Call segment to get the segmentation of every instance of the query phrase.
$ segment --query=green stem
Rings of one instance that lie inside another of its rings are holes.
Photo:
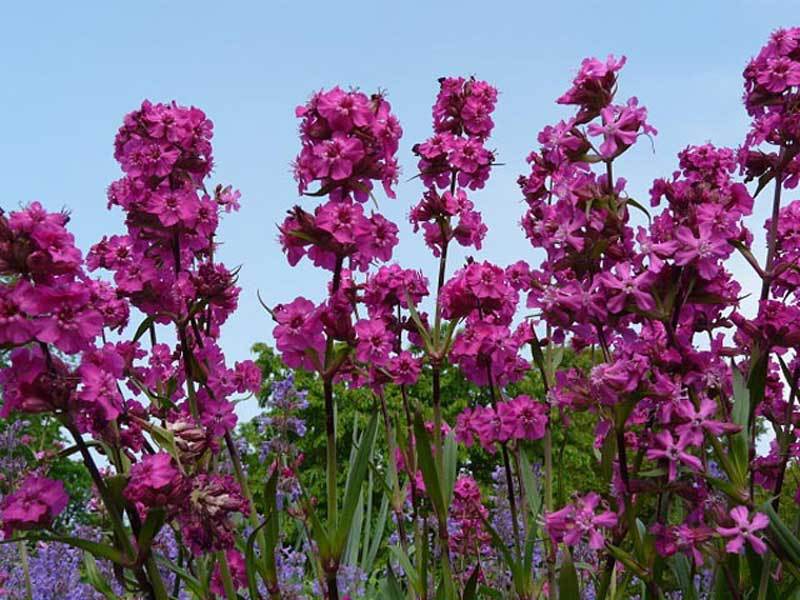
[[[333,391],[333,383],[327,378],[323,384],[324,392],[326,419],[326,435],[327,439],[326,450],[326,473],[327,489],[328,517],[329,527],[336,527],[338,520],[338,507],[336,483],[337,481],[337,456]]]
[[[145,566],[152,589],[152,591],[156,600],[169,600],[169,596],[161,576],[161,574],[157,567],[155,559],[152,552],[148,552],[148,557],[145,562]]]
[[[26,545],[24,540],[20,540],[18,543],[21,565],[22,565],[25,586],[26,598],[28,600],[33,600],[29,563],[29,559]]]
[[[223,584],[223,586],[227,600],[237,600],[236,590],[234,585],[227,558],[224,552],[217,552],[217,561],[219,565],[221,577]]]

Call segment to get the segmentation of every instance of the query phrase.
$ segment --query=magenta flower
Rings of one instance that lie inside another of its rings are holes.
[[[315,172],[315,178],[330,178],[336,181],[346,180],[353,173],[354,165],[363,158],[364,154],[363,144],[357,139],[348,137],[342,134],[335,133],[332,139],[326,141],[315,147],[314,152],[317,158]]]
[[[33,335],[33,324],[23,310],[19,299],[17,289],[28,289],[17,286],[10,288],[4,285],[0,290],[0,344],[21,345],[30,341]]]
[[[604,124],[600,125],[594,123],[590,124],[587,129],[588,133],[593,136],[603,136],[604,140],[599,149],[601,156],[607,159],[612,158],[617,154],[619,149],[624,148],[633,144],[638,136],[637,131],[626,128],[626,124],[622,119],[621,115],[618,116],[616,107],[606,107],[600,112]]]
[[[388,369],[393,378],[395,383],[399,385],[413,385],[418,380],[421,370],[420,360],[416,358],[408,351],[404,351],[389,360]]]
[[[603,549],[606,540],[600,530],[616,527],[617,521],[617,515],[609,510],[597,512],[601,502],[600,496],[594,492],[590,492],[573,503],[559,510],[545,515],[545,527],[548,533],[555,542],[563,542],[571,546],[580,542],[584,537],[588,537],[589,547],[595,550]]]
[[[778,57],[767,60],[765,69],[760,72],[757,77],[758,83],[763,86],[769,91],[775,93],[781,93],[789,87],[800,85],[800,64],[786,57]]]
[[[700,403],[699,408],[695,408],[694,404],[687,398],[683,398],[679,404],[675,407],[675,411],[679,418],[685,422],[677,426],[676,431],[679,436],[686,436],[690,444],[698,446],[702,445],[705,431],[713,436],[717,436],[728,433],[733,433],[739,431],[741,427],[733,423],[712,420],[717,411],[717,406],[716,402],[705,396]]]
[[[536,440],[544,437],[547,420],[547,406],[526,395],[520,395],[512,400],[502,403],[498,407],[498,412],[502,406],[507,405],[511,408],[514,424],[512,436],[516,439],[523,440]]]
[[[605,273],[600,276],[601,283],[611,292],[607,305],[610,312],[615,313],[622,312],[628,300],[632,300],[641,311],[650,311],[655,309],[655,303],[649,291],[651,285],[655,278],[655,274],[650,271],[645,271],[637,275],[633,274],[630,263],[618,263],[615,268],[616,274]]]
[[[185,478],[178,469],[173,459],[168,453],[162,451],[155,454],[143,456],[142,460],[132,466],[130,472],[130,479],[124,491],[125,497],[132,502],[140,504],[146,508],[162,507],[170,505],[180,504],[187,489]]]
[[[89,343],[101,332],[103,325],[102,315],[89,304],[89,293],[85,286],[76,283],[68,286],[50,287],[31,291],[30,297],[26,300],[25,309],[28,313],[40,315],[34,322],[37,340],[52,344],[65,353],[73,354],[88,347]]]
[[[573,81],[572,87],[556,101],[560,104],[573,104],[581,107],[577,117],[577,123],[586,123],[599,114],[600,110],[612,101],[616,87],[617,73],[624,65],[627,60],[624,56],[617,60],[610,54],[605,62],[592,58],[584,59],[578,74]]]
[[[691,433],[685,433],[679,437],[677,441],[673,438],[673,434],[666,430],[662,430],[655,435],[655,439],[660,447],[654,448],[649,448],[646,455],[649,460],[662,460],[668,462],[668,480],[671,481],[676,478],[679,463],[682,463],[696,471],[702,470],[702,464],[699,458],[686,452],[686,448],[691,445]]]
[[[4,498],[0,507],[0,518],[3,524],[3,530],[6,537],[10,537],[14,531],[20,531],[48,527],[53,521],[67,506],[69,499],[62,482],[29,474],[17,490]]]
[[[362,362],[383,365],[388,361],[394,339],[394,335],[388,330],[384,321],[380,319],[369,319],[356,322],[355,329],[357,337],[356,350],[356,359]]]
[[[725,238],[720,236],[712,230],[711,226],[707,224],[702,224],[699,229],[699,235],[695,236],[686,226],[679,227],[675,233],[675,238],[680,245],[675,254],[675,264],[682,265],[695,264],[699,275],[703,278],[709,280],[715,277],[721,267],[720,260],[728,257],[731,253],[731,247]]]
[[[321,93],[318,97],[317,108],[321,116],[325,118],[335,131],[348,131],[355,127],[364,127],[371,123],[374,117],[371,111],[367,97],[363,94],[346,92],[336,87],[326,93]]]
[[[282,352],[284,360],[288,366],[295,368],[304,368],[313,370],[321,365],[320,357],[324,355],[325,341],[323,334],[323,325],[316,307],[313,303],[302,297],[298,297],[289,304],[276,306],[274,313],[277,324],[273,331],[277,349]]]
[[[765,514],[756,512],[750,520],[747,508],[742,505],[732,508],[729,514],[734,523],[734,527],[717,527],[716,531],[722,536],[729,539],[725,547],[728,553],[740,553],[747,541],[756,553],[763,554],[767,548],[766,543],[755,533],[764,529],[769,525],[769,519]]]

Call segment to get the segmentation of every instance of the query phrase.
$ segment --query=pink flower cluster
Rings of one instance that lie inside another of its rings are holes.
[[[237,306],[236,275],[214,260],[216,230],[221,213],[237,209],[239,193],[219,185],[210,195],[203,184],[212,167],[211,144],[212,124],[199,109],[147,102],[126,117],[116,139],[115,154],[126,176],[110,186],[108,200],[126,213],[127,234],[103,238],[86,257],[87,267],[112,270],[115,285],[92,280],[83,272],[83,259],[66,227],[67,214],[46,212],[38,203],[0,217],[0,274],[9,277],[0,288],[0,344],[12,347],[10,366],[0,372],[5,417],[12,411],[57,413],[72,434],[89,434],[132,462],[125,496],[143,512],[154,507],[166,507],[170,518],[178,518],[185,538],[196,553],[233,547],[232,513],[249,511],[236,482],[227,476],[209,474],[202,455],[219,450],[219,440],[236,426],[232,395],[259,391],[262,372],[251,360],[228,367],[217,343],[221,325]],[[32,478],[6,500],[8,509],[3,519],[8,529],[44,525],[63,509],[62,494],[44,478]],[[148,316],[133,342],[105,343],[105,331],[126,326],[130,303]],[[152,449],[152,417],[169,432],[174,443],[167,446],[176,456]],[[171,324],[176,347],[158,343],[156,325]],[[137,341],[149,331],[149,352]],[[21,498],[32,507],[26,516],[18,507]]]
[[[439,300],[443,316],[448,319],[465,321],[465,328],[455,337],[450,357],[453,362],[458,365],[469,380],[478,385],[503,385],[520,379],[529,368],[529,364],[518,353],[521,346],[528,341],[530,326],[523,322],[514,332],[510,328],[519,298],[519,291],[528,287],[529,269],[523,261],[504,269],[487,262],[469,262],[465,267],[456,272],[442,288]]]
[[[62,353],[75,354],[88,348],[104,327],[115,329],[125,325],[128,318],[128,307],[107,283],[91,279],[83,272],[81,252],[75,247],[73,237],[65,228],[70,218],[64,213],[49,213],[36,201],[20,210],[4,215],[0,210],[0,274],[11,277],[11,281],[0,288],[0,344],[13,347],[35,342],[52,345]]]
[[[358,91],[346,92],[337,87],[330,90],[317,92],[304,106],[297,107],[296,114],[301,120],[301,151],[294,163],[295,177],[299,183],[300,193],[305,193],[311,183],[317,181],[321,187],[310,196],[328,196],[329,200],[310,213],[296,206],[280,227],[280,240],[290,264],[294,265],[306,255],[318,266],[333,271],[338,260],[349,259],[351,268],[365,270],[373,260],[388,261],[397,242],[397,226],[378,213],[365,214],[362,204],[372,195],[372,180],[380,180],[388,196],[394,198],[393,185],[397,182],[398,168],[395,157],[402,131],[388,101],[379,93],[369,97]]]
[[[238,484],[230,476],[200,474],[188,478],[176,464],[173,458],[164,451],[145,457],[131,468],[129,481],[124,492],[127,499],[135,504],[140,512],[144,514],[151,508],[165,508],[169,519],[178,518],[185,541],[196,555],[212,551],[232,549],[234,544],[232,515],[236,513],[247,514],[249,507],[242,495]]]
[[[489,517],[489,512],[482,502],[480,489],[475,479],[468,475],[460,475],[454,485],[452,503],[450,509],[450,535],[449,539],[451,551],[462,557],[479,555],[490,547],[491,537],[484,524]]]
[[[800,95],[800,28],[794,27],[774,31],[769,41],[744,70],[745,89],[744,102],[749,115],[753,118],[751,128],[739,155],[742,171],[749,179],[758,178],[780,171],[783,185],[788,188],[796,187],[800,178],[800,157],[795,147],[796,140],[800,138],[800,116],[796,108]]]
[[[427,295],[427,282],[419,273],[388,264],[370,272],[375,263],[388,262],[398,241],[396,225],[377,212],[367,215],[362,204],[372,193],[372,180],[382,180],[387,195],[394,197],[392,186],[396,181],[398,171],[395,156],[402,131],[385,98],[380,93],[369,97],[358,91],[344,92],[339,87],[313,95],[307,104],[296,109],[301,119],[301,152],[295,162],[295,174],[303,194],[312,181],[319,181],[320,189],[307,195],[329,197],[311,213],[296,206],[280,227],[280,240],[289,262],[293,266],[306,255],[317,266],[334,272],[327,299],[318,305],[303,297],[274,307],[276,345],[287,365],[323,373],[326,377],[349,381],[351,385],[382,385],[393,378],[411,383],[416,380],[420,367],[418,360],[400,348],[403,331],[418,341],[418,332],[410,320],[401,318],[399,310]],[[332,341],[344,343],[355,351],[343,354],[331,365],[329,349]],[[366,304],[368,318],[354,319],[356,305]],[[358,272],[368,273],[364,284],[354,280]]]
[[[373,180],[381,181],[388,196],[394,198],[392,187],[397,182],[398,168],[395,156],[402,130],[397,119],[391,112],[391,106],[381,94],[367,95],[356,90],[345,92],[337,86],[329,90],[315,93],[306,105],[296,107],[296,116],[302,119],[300,128],[302,148],[294,163],[295,177],[298,182],[300,193],[305,193],[312,182],[319,182],[320,189],[312,195],[321,196],[330,195],[332,200],[340,201],[353,197],[361,203],[368,200]]]
[[[467,408],[458,416],[455,429],[456,433],[456,440],[470,448],[477,438],[483,448],[492,452],[496,449],[495,444],[504,444],[510,441],[533,440],[543,439],[548,420],[548,410],[546,405],[526,395],[521,395],[512,399],[499,402],[494,406],[484,407],[478,406],[473,409]]]
[[[74,238],[65,228],[69,218],[63,213],[48,213],[37,201],[20,210],[0,217],[0,272],[8,278],[0,288],[0,344],[11,347],[10,367],[0,371],[0,385],[3,390],[3,406],[1,414],[6,417],[14,410],[34,413],[57,412],[70,415],[84,431],[100,431],[120,414],[123,400],[109,379],[122,374],[126,363],[118,354],[126,345],[108,345],[96,350],[95,341],[105,329],[121,329],[128,322],[129,306],[110,284],[89,278],[84,271],[81,253],[74,245]],[[79,368],[73,369],[56,354],[81,355]]]
[[[212,196],[205,192],[204,180],[212,170],[211,141],[213,125],[201,110],[174,104],[155,104],[145,101],[140,109],[127,115],[115,141],[115,155],[126,176],[113,183],[108,191],[109,205],[119,205],[126,214],[127,235],[106,237],[91,250],[86,262],[91,269],[102,268],[113,271],[116,284],[137,308],[163,322],[188,313],[198,301],[206,304],[215,324],[221,324],[236,305],[238,290],[233,284],[234,276],[221,265],[213,262],[214,239],[221,212],[238,208],[238,192],[218,185]]]
[[[483,187],[488,178],[495,154],[483,146],[494,126],[491,116],[496,103],[497,90],[482,80],[458,78],[440,78],[440,90],[433,108],[434,136],[424,142],[414,146],[414,153],[420,157],[419,166],[420,176],[427,189],[419,203],[412,209],[409,217],[415,231],[423,228],[425,243],[438,257],[450,240],[455,239],[461,246],[480,248],[487,229],[464,188],[475,190]]]

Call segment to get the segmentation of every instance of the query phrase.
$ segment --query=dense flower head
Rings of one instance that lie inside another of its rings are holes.
[[[603,108],[610,104],[616,91],[617,74],[622,68],[626,61],[626,56],[616,60],[613,55],[609,55],[605,62],[595,58],[587,58],[583,60],[579,71],[572,83],[572,87],[556,101],[561,104],[577,105],[581,108],[578,114],[580,123],[585,123],[597,116]]]
[[[296,108],[296,116],[301,119],[300,129],[302,148],[294,163],[294,170],[300,193],[305,193],[313,182],[320,184],[314,195],[330,195],[331,199],[338,201],[353,199],[363,203],[369,198],[374,181],[380,181],[389,197],[394,197],[392,186],[396,183],[399,170],[395,157],[402,130],[396,117],[392,114],[390,104],[380,92],[369,96],[357,90],[345,91],[338,87],[314,93],[306,104]]]
[[[450,356],[453,363],[457,365],[468,380],[479,386],[496,385],[501,386],[521,380],[531,365],[519,355],[520,341],[507,325],[500,325],[485,319],[477,318],[469,319],[463,330],[455,337]]]
[[[222,213],[237,209],[239,194],[228,186],[217,185],[210,194],[206,189],[204,181],[213,167],[211,140],[213,124],[199,108],[145,101],[140,109],[127,115],[115,142],[115,156],[126,176],[109,186],[109,205],[119,205],[126,214],[127,235],[105,237],[91,249],[87,262],[92,269],[101,268],[112,270],[119,289],[139,310],[164,320],[164,313],[184,315],[194,302],[203,301],[213,306],[206,318],[213,319],[212,329],[224,321],[236,305],[235,276],[222,265],[213,262],[214,237]]]
[[[451,187],[454,181],[460,187],[472,190],[482,189],[489,178],[491,167],[495,159],[495,153],[487,149],[480,138],[466,138],[450,133],[438,133],[431,138],[414,146],[414,153],[420,157],[418,166],[423,183],[429,188],[445,189]]]
[[[437,134],[448,132],[458,135],[463,133],[480,138],[488,137],[494,125],[491,115],[495,107],[497,96],[497,90],[485,81],[477,80],[473,77],[466,79],[462,77],[444,77],[439,80],[440,89],[433,108],[434,130]]]
[[[800,200],[796,200],[782,207],[778,216],[777,227],[776,248],[774,261],[775,277],[771,288],[778,297],[785,294],[792,294],[797,298],[800,287],[800,272],[794,267],[800,260]],[[765,230],[769,231],[771,227],[771,218],[765,222]]]
[[[313,214],[298,207],[294,208],[279,227],[281,244],[289,262],[294,267],[305,255],[318,267],[333,271],[338,260],[347,259],[351,269],[365,271],[375,261],[387,262],[391,259],[394,247],[398,244],[398,226],[379,213],[365,214],[362,205],[348,200],[344,201],[330,200],[316,208]]]
[[[145,456],[138,462],[131,467],[130,479],[124,493],[127,499],[147,509],[161,507],[167,507],[174,508],[183,502],[187,491],[187,481],[176,465],[174,459],[166,452],[161,452]]]
[[[485,261],[483,262],[471,262],[454,274],[442,289],[440,301],[443,316],[449,319],[459,319],[475,316],[500,324],[510,324],[518,301],[517,289],[506,279],[506,271],[501,267]]]
[[[412,147],[418,158],[419,176],[426,188],[419,202],[410,212],[409,219],[415,231],[423,230],[425,242],[435,256],[440,256],[452,239],[463,246],[480,249],[487,231],[480,212],[476,210],[466,190],[477,190],[484,187],[495,159],[495,153],[484,146],[494,126],[491,115],[496,105],[497,90],[488,83],[472,78],[450,77],[439,79],[440,90],[433,108],[434,136]]]
[[[10,354],[10,366],[0,371],[0,388],[3,394],[3,407],[0,416],[7,418],[12,411],[17,410],[22,412],[35,413],[65,410],[72,402],[77,384],[74,377],[65,363],[56,357],[50,357],[50,363],[41,348],[35,346],[28,348],[17,348]]]
[[[53,520],[66,508],[69,498],[61,481],[35,475],[29,475],[22,483],[18,489],[4,498],[0,507],[0,518],[5,536],[10,537],[13,532],[47,527],[52,524]]]
[[[0,274],[6,276],[0,289],[0,344],[15,347],[34,341],[47,344],[66,354],[76,354],[89,348],[104,328],[119,329],[127,323],[129,309],[109,285],[86,276],[80,251],[75,247],[73,236],[65,229],[69,219],[65,212],[49,213],[38,202],[34,202],[7,216],[0,211]]]
[[[239,486],[231,476],[199,474],[191,479],[188,498],[179,517],[184,538],[191,551],[198,555],[206,552],[232,549],[234,542],[234,538],[232,516],[237,513],[246,514],[249,509],[247,501],[243,497]]]
[[[398,263],[379,267],[375,272],[369,275],[363,287],[363,301],[372,317],[392,317],[398,308],[409,309],[409,302],[416,306],[428,295],[428,279],[419,271],[411,269],[403,269]]]
[[[476,480],[468,475],[461,475],[456,479],[453,490],[453,498],[450,510],[450,550],[458,555],[464,556],[474,555],[490,542],[491,538],[483,522],[488,519],[489,512],[482,502],[480,489]]]
[[[12,212],[7,216],[0,210],[0,274],[8,275],[17,274],[29,276],[37,281],[58,275],[77,273],[82,261],[81,252],[75,245],[73,236],[66,228],[70,216],[65,212],[52,213],[45,210],[39,202],[32,202],[21,210]]]
[[[797,186],[800,169],[800,158],[797,151],[797,142],[800,138],[800,113],[797,109],[797,104],[800,99],[800,27],[775,30],[767,43],[749,63],[744,71],[744,103],[748,113],[753,119],[750,131],[740,151],[741,168],[749,179],[760,177],[769,171],[781,170],[784,176],[783,186],[793,187]],[[787,148],[773,150],[770,146]]]
[[[483,448],[493,451],[495,444],[502,444],[514,440],[527,440],[532,441],[540,439],[544,436],[548,420],[546,404],[537,401],[526,395],[521,395],[512,399],[499,402],[494,406],[467,408],[458,416],[455,429],[457,440],[470,447],[477,438]]]
[[[483,240],[488,230],[479,211],[474,210],[474,205],[463,189],[457,189],[454,195],[450,190],[440,194],[435,188],[428,188],[420,201],[410,212],[409,219],[416,232],[423,228],[425,242],[435,256],[440,256],[443,247],[454,239],[462,246],[473,247],[477,250],[481,249]]]

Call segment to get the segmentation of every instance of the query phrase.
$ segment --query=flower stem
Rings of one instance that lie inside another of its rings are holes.
[[[24,540],[18,541],[18,546],[23,573],[25,586],[26,600],[33,600],[32,587],[30,575],[29,559],[26,545]]]
[[[227,600],[237,600],[237,596],[235,588],[226,555],[224,552],[217,552],[217,560],[219,564],[221,577],[225,594]]]

